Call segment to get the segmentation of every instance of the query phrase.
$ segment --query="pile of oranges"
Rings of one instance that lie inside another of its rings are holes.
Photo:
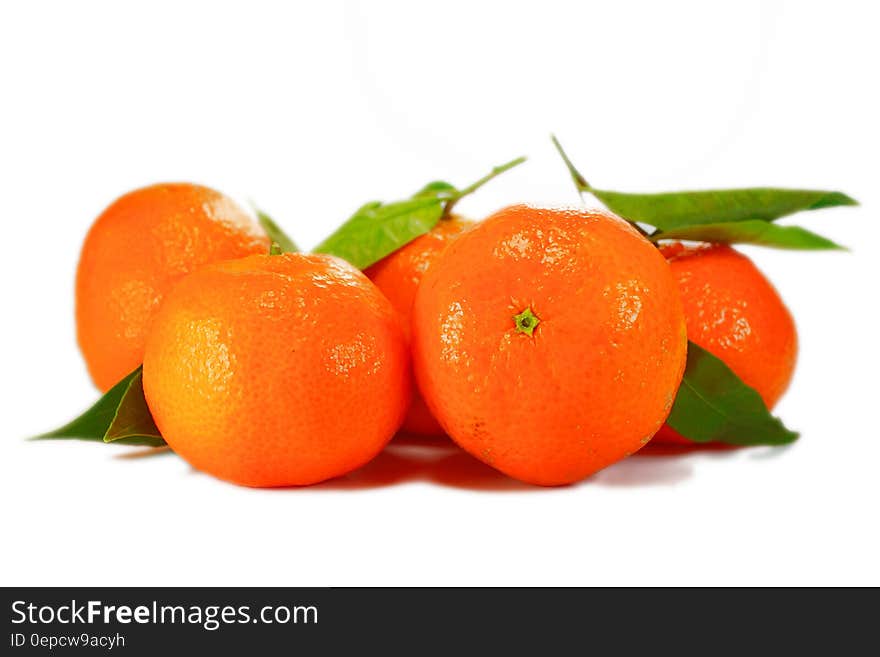
[[[263,228],[233,201],[217,191],[194,184],[161,184],[135,190],[114,201],[92,225],[82,249],[75,288],[78,342],[95,385],[105,392],[142,363],[144,398],[166,444],[196,468],[233,483],[256,487],[303,486],[346,474],[373,459],[399,431],[448,437],[476,458],[518,480],[540,485],[562,485],[580,480],[654,442],[689,443],[665,424],[685,370],[688,339],[719,357],[771,407],[787,388],[795,365],[798,340],[792,318],[776,291],[748,258],[728,246],[667,243],[658,249],[637,227],[607,211],[513,205],[477,223],[446,213],[434,228],[361,271],[333,255],[277,253]]]

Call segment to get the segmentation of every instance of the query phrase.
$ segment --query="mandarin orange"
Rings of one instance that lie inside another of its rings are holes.
[[[205,264],[269,251],[269,241],[263,231],[241,208],[225,195],[203,186],[185,183],[155,185],[135,190],[117,199],[94,222],[83,244],[76,277],[76,317],[78,342],[93,380],[99,389],[106,391],[141,363],[149,324],[163,298],[175,283],[186,274]]]
[[[330,255],[257,255],[204,267],[182,279],[168,295],[156,315],[147,340],[143,371],[144,394],[156,424],[171,448],[197,469],[238,484],[259,487],[307,485],[347,473],[373,459],[399,428],[410,400],[411,384],[408,349],[400,319],[388,300],[359,270]]]
[[[685,321],[675,281],[662,255],[629,224],[608,212],[578,209],[550,209],[518,205],[500,211],[453,241],[426,273],[416,293],[412,323],[414,364],[419,386],[431,411],[451,437],[471,454],[512,477],[535,484],[556,485],[575,482],[632,453],[648,442],[667,417],[683,372],[686,353]]]
[[[793,318],[776,290],[750,259],[726,245],[710,245],[688,246],[678,243],[662,246],[661,251],[668,261],[679,288],[686,318],[688,338],[722,360],[747,384],[760,394],[768,408],[772,408],[788,387],[793,374],[797,355],[797,334]],[[665,424],[653,439],[657,443],[694,444]]]
[[[364,272],[389,299],[404,319],[408,334],[416,291],[426,271],[442,252],[450,241],[475,224],[471,221],[454,216],[442,220],[429,232],[417,238],[368,268]],[[411,433],[438,436],[444,435],[443,429],[431,414],[417,388],[401,430]]]

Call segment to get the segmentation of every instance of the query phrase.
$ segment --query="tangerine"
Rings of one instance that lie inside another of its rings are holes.
[[[797,354],[797,334],[793,318],[775,288],[749,258],[726,245],[709,245],[687,246],[680,243],[672,243],[661,247],[677,282],[684,309],[689,339],[722,360],[741,380],[759,393],[769,409],[773,407],[788,387],[793,375]],[[694,444],[665,424],[653,439],[658,443]]]
[[[686,361],[685,321],[675,281],[663,256],[628,223],[604,210],[554,209],[517,205],[498,212],[453,241],[425,274],[415,296],[412,325],[414,366],[420,388],[431,411],[451,437],[470,454],[514,478],[539,485],[559,485],[577,481],[634,452],[647,443],[668,416]]]
[[[371,460],[395,434],[402,421],[410,400],[411,384],[408,349],[399,317],[383,294],[360,272],[339,258],[323,255],[286,254],[253,256],[203,267],[182,279],[166,297],[154,319],[147,341],[143,369],[144,395],[157,426],[172,449],[198,469],[222,479],[247,486],[270,487],[312,484],[347,473]]]
[[[425,273],[451,240],[475,224],[471,221],[454,216],[442,220],[432,229],[368,268],[364,272],[390,300],[402,317],[408,335],[416,291]],[[445,435],[443,429],[431,414],[415,384],[413,398],[402,427],[403,431],[420,435],[435,436]]]
[[[269,251],[269,240],[258,225],[230,198],[212,189],[194,184],[176,183],[153,185],[135,190],[114,201],[93,224],[83,244],[76,277],[76,318],[78,342],[93,381],[100,390],[106,391],[141,363],[149,323],[164,297],[175,283],[186,274],[205,264]]]

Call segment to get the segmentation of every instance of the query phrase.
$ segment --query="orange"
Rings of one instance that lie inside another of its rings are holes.
[[[257,255],[204,267],[182,279],[167,296],[155,317],[146,344],[143,379],[145,397],[158,428],[170,447],[197,469],[238,484],[259,487],[307,485],[347,473],[371,460],[395,434],[409,405],[411,385],[409,353],[400,320],[389,301],[362,273],[340,259],[324,255],[287,254],[274,256]]]
[[[688,247],[677,242],[661,248],[677,281],[684,308],[689,339],[719,358],[748,385],[760,394],[768,408],[772,408],[788,387],[793,374],[797,355],[797,335],[793,318],[774,287],[746,256],[725,245],[707,245]],[[659,443],[693,443],[665,425],[653,440]]]
[[[179,183],[154,185],[130,192],[112,203],[93,224],[82,248],[76,279],[76,317],[78,341],[92,379],[100,390],[106,391],[141,363],[149,323],[165,295],[182,276],[204,264],[269,251],[269,241],[259,226],[232,200],[219,192],[194,184]]]
[[[450,241],[475,224],[470,221],[455,216],[442,220],[428,233],[417,238],[393,253],[365,270],[365,274],[376,284],[389,299],[404,319],[408,333],[416,291],[424,274],[445,248]],[[412,403],[402,426],[403,431],[423,435],[444,435],[443,429],[431,414],[417,388],[414,391]]]
[[[667,416],[682,375],[686,356],[685,322],[675,281],[663,256],[629,224],[608,212],[578,209],[549,209],[520,205],[504,209],[455,239],[426,273],[416,293],[412,324],[414,365],[419,385],[429,407],[449,435],[470,454],[516,479],[542,485],[574,483],[637,450],[650,440]]]

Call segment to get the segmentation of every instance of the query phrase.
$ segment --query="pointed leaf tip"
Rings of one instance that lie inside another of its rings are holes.
[[[155,446],[166,444],[153,419],[145,398],[143,387],[142,369],[138,368],[129,382],[118,405],[114,416],[103,437],[105,443],[136,440],[143,441],[139,444],[149,444]]]
[[[685,191],[642,194],[593,189],[592,193],[610,209],[627,220],[650,225],[665,231],[695,226],[758,221],[771,222],[798,212],[841,206],[856,205],[854,199],[840,192],[829,191],[776,188],[738,188],[740,189]]]
[[[688,342],[687,364],[684,376],[667,422],[675,431],[695,442],[720,442],[742,446],[781,445],[793,442],[798,438],[798,433],[787,429],[779,419],[771,415],[759,394],[752,388],[748,386],[720,359],[692,342]]]
[[[94,404],[77,418],[60,428],[32,438],[34,440],[76,439],[103,442],[120,412],[127,397],[137,401],[137,395],[131,396],[138,391],[143,398],[140,366],[109,390]],[[113,439],[120,444],[146,446],[161,446],[166,444],[153,426],[138,432],[129,431],[126,435]],[[127,417],[127,410],[122,416]]]

